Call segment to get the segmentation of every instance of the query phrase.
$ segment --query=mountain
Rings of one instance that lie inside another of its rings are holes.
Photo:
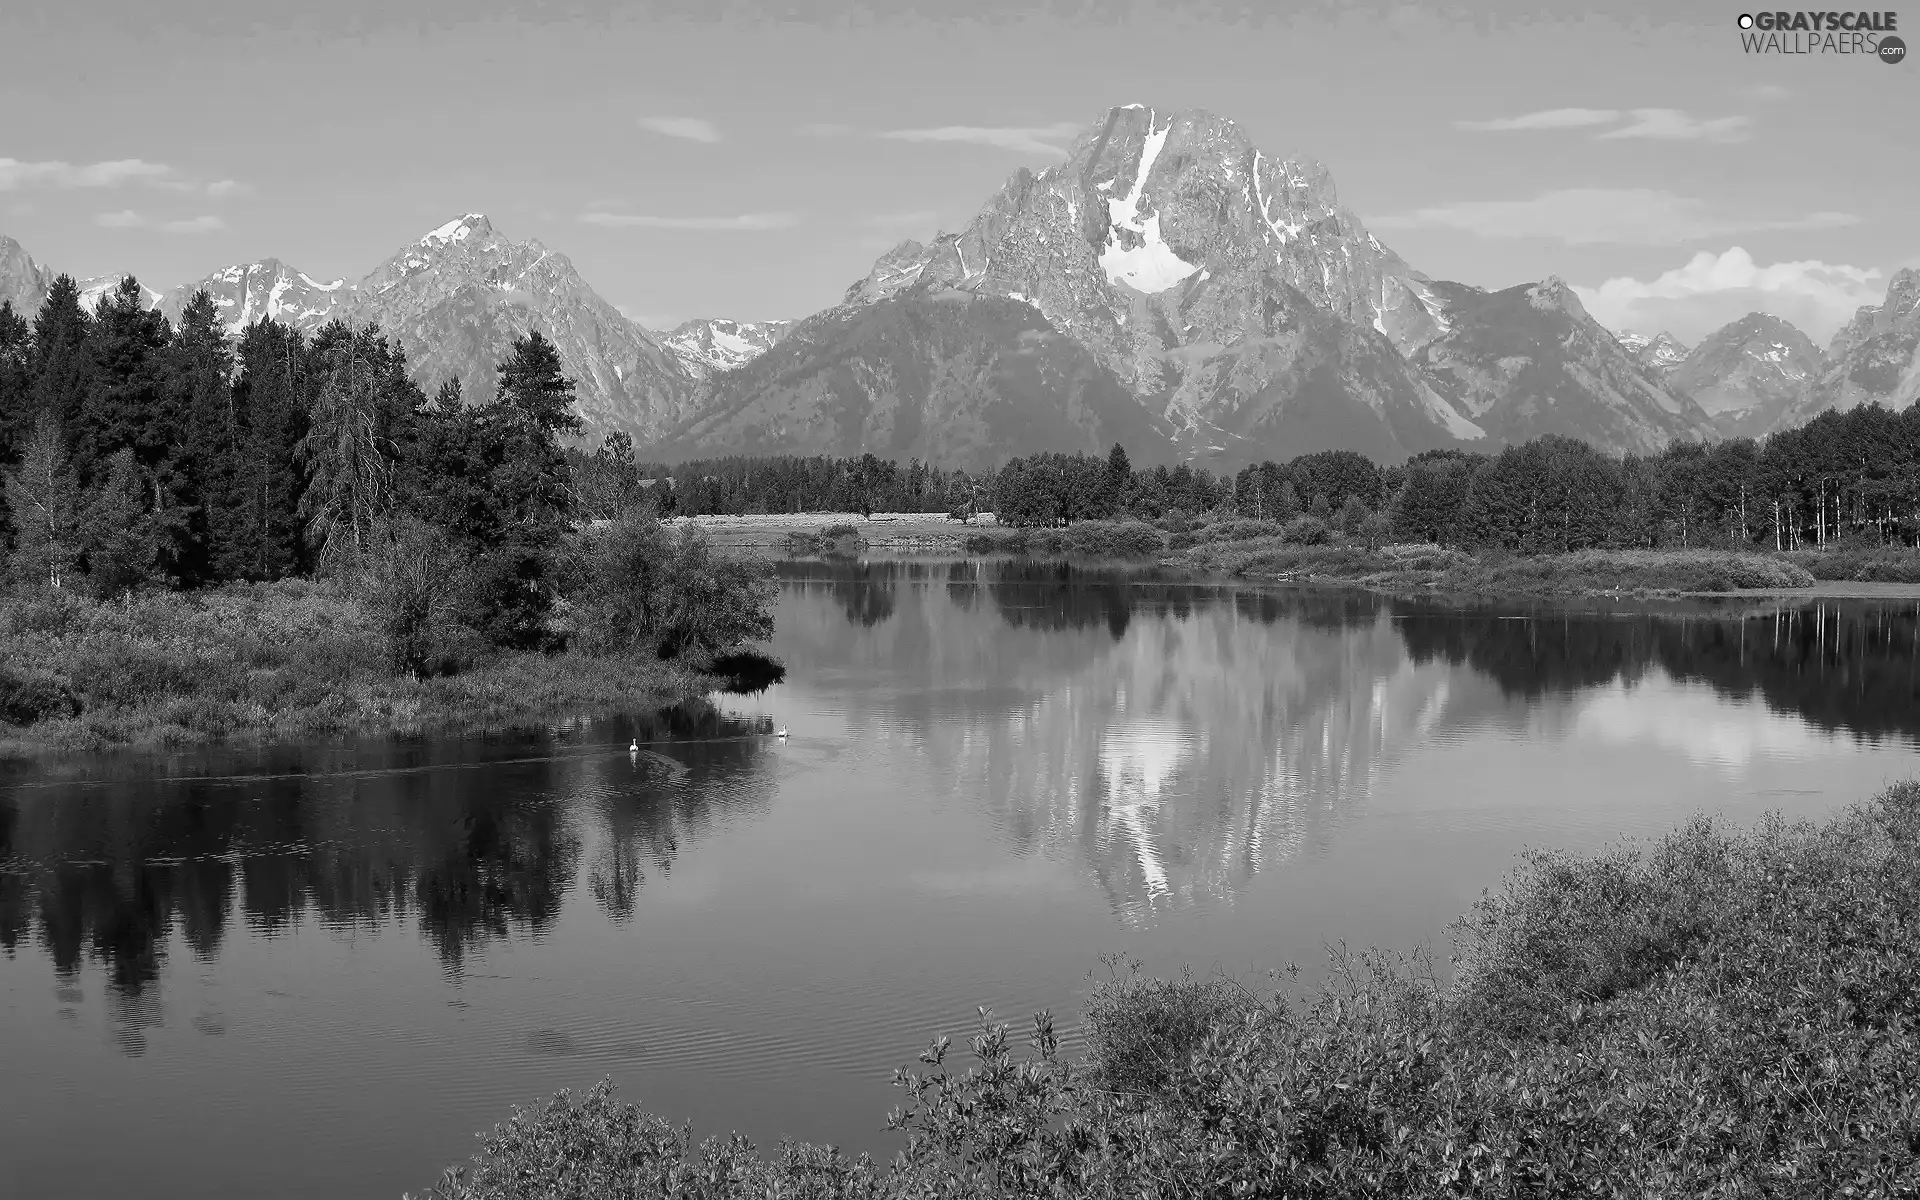
[[[1413,362],[1444,396],[1490,434],[1511,443],[1546,434],[1576,437],[1610,453],[1656,451],[1674,439],[1702,440],[1710,433],[1710,418],[1696,403],[1663,387],[1616,337],[1593,320],[1565,282],[1551,276],[1547,281],[1490,292],[1453,282],[1432,285],[1443,299],[1446,332],[1412,351]]]
[[[942,287],[920,290],[861,305],[840,306],[799,323],[766,352],[701,387],[693,415],[647,452],[648,458],[672,461],[714,453],[856,455],[868,451],[902,461],[913,458],[969,467],[996,465],[1010,455],[1046,450],[1100,452],[1119,440],[1144,461],[1155,461],[1154,448],[1170,448],[1174,430],[1080,344],[1058,332],[1030,304]]]
[[[469,402],[493,395],[497,364],[507,356],[512,341],[535,327],[556,344],[564,369],[574,379],[587,441],[596,442],[609,432],[625,431],[641,442],[651,441],[682,416],[693,381],[679,361],[652,335],[624,317],[585,283],[569,259],[535,241],[515,243],[497,233],[483,214],[468,214],[436,228],[396,254],[351,288],[334,312],[352,324],[376,323],[405,348],[413,375],[430,391],[446,378],[459,378]]]
[[[659,338],[662,345],[680,364],[690,377],[697,380],[717,372],[735,369],[768,350],[793,326],[792,320],[749,323],[713,318],[701,318],[685,322]]]
[[[1722,437],[1756,437],[1768,431],[1821,374],[1826,357],[1802,331],[1785,321],[1756,311],[1713,332],[1666,374],[1665,383],[1672,391],[1686,394],[1710,416],[1715,434]]]
[[[1662,377],[1685,358],[1689,351],[1687,347],[1665,331],[1651,336],[1631,331],[1620,331],[1616,339],[1631,352],[1637,361],[1657,378]]]
[[[10,302],[17,314],[29,319],[38,311],[56,274],[39,266],[18,242],[0,234],[0,302]]]
[[[1077,139],[1065,162],[1038,172],[1019,169],[963,232],[899,244],[848,290],[841,307],[850,311],[904,299],[921,308],[955,294],[1024,304],[1037,322],[998,322],[994,327],[1015,338],[1043,332],[1069,339],[1169,431],[1178,451],[1222,466],[1343,446],[1393,461],[1426,449],[1483,442],[1485,433],[1412,370],[1398,350],[1445,332],[1442,305],[1431,283],[1378,241],[1342,206],[1324,167],[1308,160],[1270,160],[1231,122],[1199,109],[1166,114],[1135,105],[1109,110]],[[932,345],[911,349],[913,323],[882,343],[840,344],[835,337],[866,337],[867,324],[829,309],[810,329],[803,373],[845,380],[938,377],[960,405],[1001,385],[987,366],[1021,346],[977,347],[978,360],[956,361]],[[748,369],[712,382],[696,403],[702,411],[743,411],[784,401],[752,390],[780,387],[767,372]],[[983,457],[1006,457],[1026,449],[1012,443],[975,448]],[[715,439],[731,426],[699,425]],[[862,357],[884,343],[884,362]]]
[[[1885,301],[1879,306],[1861,306],[1848,324],[1838,332],[1828,348],[1825,369],[1798,400],[1782,414],[1776,428],[1796,426],[1826,411],[1843,411],[1875,401],[1893,409],[1903,409],[1920,397],[1920,270],[1909,268],[1898,271],[1890,281]]]
[[[81,306],[90,312],[96,310],[107,293],[117,288],[127,276],[120,274],[93,276],[76,281]],[[144,307],[150,310],[158,306],[163,298],[161,294],[141,283],[140,288]]]
[[[200,281],[173,289],[159,305],[163,314],[176,323],[187,303],[198,289],[208,291],[228,331],[237,334],[257,319],[272,319],[310,333],[329,322],[352,292],[343,279],[323,284],[271,257],[251,264],[229,266]]]

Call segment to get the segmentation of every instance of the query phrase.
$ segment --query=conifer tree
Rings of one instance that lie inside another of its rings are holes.
[[[48,411],[57,419],[63,430],[73,430],[83,420],[90,377],[90,363],[87,346],[93,319],[81,304],[78,286],[70,275],[57,276],[34,319],[30,366],[34,409]]]
[[[142,470],[132,447],[122,447],[104,463],[102,486],[89,497],[83,519],[88,581],[97,594],[111,598],[152,581],[173,584],[179,582],[164,571],[173,528],[164,509],[157,513],[149,504],[150,478]]]
[[[275,579],[304,570],[308,562],[299,505],[305,482],[296,454],[307,432],[310,382],[307,346],[300,332],[264,318],[249,325],[242,335],[238,352],[240,373],[233,390],[244,438],[235,489],[243,496],[235,574],[257,580]]]
[[[234,357],[210,295],[203,289],[195,293],[182,312],[169,357],[168,384],[175,394],[172,406],[184,414],[186,429],[185,461],[189,504],[188,545],[179,549],[183,580],[194,582],[244,576],[247,555],[243,449],[246,433],[233,391]]]
[[[162,315],[146,309],[139,283],[129,275],[102,299],[87,334],[88,379],[81,426],[73,430],[75,469],[83,485],[97,487],[104,481],[106,460],[121,449],[132,449],[140,466],[156,475],[171,500],[182,486],[185,424],[175,397],[165,385],[165,356],[171,333]]]

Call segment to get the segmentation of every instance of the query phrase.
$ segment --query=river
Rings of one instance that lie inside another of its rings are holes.
[[[738,1129],[766,1146],[787,1135],[888,1154],[889,1076],[937,1034],[966,1035],[979,1005],[1019,1024],[1048,1007],[1068,1036],[1104,954],[1132,954],[1154,973],[1223,971],[1249,982],[1292,960],[1313,973],[1330,944],[1448,951],[1447,926],[1535,846],[1582,850],[1660,835],[1700,812],[1748,825],[1770,810],[1815,819],[1916,771],[1920,712],[1919,608],[1911,601],[1706,602],[1599,606],[1466,605],[1339,592],[1177,582],[1053,563],[879,561],[783,563],[775,643],[788,680],[758,695],[713,697],[627,718],[567,721],[510,736],[130,754],[0,776],[0,1194],[172,1198],[389,1197],[426,1186],[515,1105],[612,1075],[622,1093],[706,1134]]]

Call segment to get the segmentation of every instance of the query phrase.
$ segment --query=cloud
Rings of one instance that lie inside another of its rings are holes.
[[[608,228],[645,228],[696,231],[757,231],[787,228],[800,223],[797,214],[781,212],[744,214],[735,216],[711,216],[681,217],[603,212],[590,212],[580,216],[580,222]]]
[[[1696,140],[1720,142],[1745,141],[1750,135],[1747,130],[1750,120],[1743,116],[1730,116],[1701,120],[1675,109],[1646,108],[1632,110],[1632,123],[1599,134],[1598,139],[1642,138],[1664,140]]]
[[[809,123],[799,126],[797,131],[801,136],[818,137],[829,137],[848,136],[855,132],[853,126],[840,123]]]
[[[1021,153],[1053,155],[1064,155],[1065,149],[1053,143],[1071,138],[1082,128],[1077,122],[1061,122],[1050,125],[1033,127],[997,127],[951,126],[885,131],[878,136],[889,139],[916,142],[966,143],[991,146]]]
[[[1457,128],[1472,131],[1503,131],[1583,128],[1613,123],[1622,117],[1621,111],[1583,108],[1560,108],[1539,111],[1519,116],[1484,120],[1460,120],[1453,122]]]
[[[1547,191],[1527,200],[1464,201],[1375,218],[1367,223],[1381,229],[1444,228],[1491,238],[1535,238],[1559,241],[1569,245],[1628,244],[1659,246],[1748,232],[1831,229],[1860,223],[1858,216],[1826,210],[1788,218],[1767,218],[1716,213],[1700,200],[1653,189],[1575,188]]]
[[[194,234],[217,231],[225,228],[225,223],[219,216],[211,215],[169,220],[154,220],[132,210],[123,210],[118,212],[101,213],[96,215],[94,223],[105,228],[126,229],[151,229],[170,234]]]
[[[106,161],[84,165],[76,165],[54,160],[30,162],[0,157],[0,192],[27,186],[45,186],[59,188],[103,188],[135,183],[152,183],[167,179],[175,173],[172,167],[136,159]]]
[[[251,197],[254,193],[252,186],[235,180],[225,179],[206,184],[205,192],[210,198]]]
[[[1476,132],[1590,129],[1627,122],[1594,135],[1597,140],[1635,138],[1729,142],[1746,140],[1749,118],[1740,115],[1698,120],[1682,110],[1666,108],[1640,108],[1629,110],[1578,108],[1557,108],[1502,118],[1454,121],[1455,128]]]
[[[1798,326],[1818,343],[1825,343],[1860,305],[1877,304],[1884,298],[1885,284],[1880,270],[1812,260],[1786,261],[1761,266],[1742,247],[1734,246],[1721,253],[1699,252],[1683,265],[1644,281],[1628,276],[1611,278],[1594,287],[1575,285],[1574,290],[1594,319],[1613,329],[1666,330],[1690,344],[1752,311],[1766,311]]]
[[[705,143],[717,143],[723,138],[712,122],[703,118],[664,116],[639,117],[638,123],[641,127],[666,136]]]

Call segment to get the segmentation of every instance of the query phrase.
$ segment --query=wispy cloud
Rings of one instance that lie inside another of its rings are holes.
[[[251,197],[254,193],[254,188],[250,185],[231,179],[225,179],[206,184],[205,194],[211,198],[220,199],[235,197]]]
[[[1458,120],[1453,123],[1462,130],[1479,131],[1558,130],[1592,127],[1614,123],[1623,115],[1619,110],[1596,109],[1572,107],[1537,111],[1517,116],[1479,120]]]
[[[1584,305],[1596,320],[1614,329],[1666,329],[1684,341],[1694,341],[1751,311],[1767,311],[1796,325],[1820,342],[1828,339],[1862,305],[1880,303],[1886,287],[1880,270],[1812,260],[1785,261],[1760,266],[1745,249],[1736,245],[1719,254],[1702,251],[1686,263],[1645,281],[1629,276],[1611,278],[1594,287],[1574,286]]]
[[[787,228],[800,223],[797,214],[783,212],[753,213],[730,216],[669,216],[607,212],[588,212],[579,217],[580,222],[608,228],[642,228],[693,231],[757,231]]]
[[[880,137],[904,141],[979,144],[1027,154],[1063,155],[1066,149],[1056,143],[1069,139],[1082,129],[1077,122],[1061,122],[1043,126],[1013,127],[947,126],[925,128],[892,130],[879,133]]]
[[[1681,110],[1668,108],[1604,109],[1571,107],[1543,110],[1514,116],[1453,122],[1456,128],[1467,131],[1486,132],[1598,129],[1604,126],[1615,126],[1594,134],[1596,140],[1634,138],[1728,142],[1747,140],[1750,121],[1745,115],[1698,119]]]
[[[715,143],[722,140],[722,135],[712,122],[702,118],[679,116],[646,116],[638,119],[638,124],[643,128],[665,136],[705,143]]]
[[[1465,201],[1377,217],[1368,223],[1382,229],[1445,228],[1492,238],[1539,238],[1575,245],[1616,244],[1675,245],[1698,239],[1750,232],[1830,229],[1859,223],[1858,216],[1825,210],[1786,218],[1719,213],[1700,200],[1656,189],[1578,188],[1547,191],[1529,199]]]
[[[1624,126],[1598,134],[1599,139],[1642,138],[1664,140],[1699,140],[1719,142],[1747,141],[1749,120],[1746,116],[1729,116],[1707,119],[1697,119],[1680,110],[1672,109],[1648,108],[1632,110],[1632,121]]]
[[[96,214],[95,224],[106,228],[125,229],[150,229],[169,234],[197,234],[217,231],[225,228],[224,220],[215,215],[205,215],[189,218],[162,220],[152,219],[132,210]]]
[[[103,188],[161,181],[174,176],[174,168],[138,159],[117,160],[78,165],[56,160],[25,161],[0,157],[0,191],[32,186],[63,188]]]

